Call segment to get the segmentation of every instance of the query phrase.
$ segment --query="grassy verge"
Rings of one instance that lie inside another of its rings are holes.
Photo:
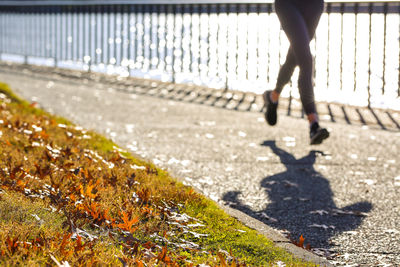
[[[15,96],[5,84],[0,85],[0,265],[73,265],[174,266],[196,266],[200,264],[215,266],[267,266],[280,264],[290,266],[313,266],[296,259],[281,249],[274,247],[272,242],[227,215],[212,202],[172,178],[164,171],[127,153],[105,138],[74,125],[63,119],[47,114]]]

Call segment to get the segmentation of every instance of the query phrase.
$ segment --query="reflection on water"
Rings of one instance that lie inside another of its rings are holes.
[[[30,63],[43,64],[54,64],[54,58],[58,66],[118,74],[124,76],[133,76],[204,85],[217,88],[224,88],[261,93],[266,89],[274,87],[280,64],[284,62],[286,52],[289,45],[275,14],[266,12],[254,12],[251,5],[193,5],[177,5],[174,13],[171,6],[159,6],[157,12],[155,6],[136,6],[136,11],[128,12],[120,7],[110,7],[109,12],[104,12],[100,6],[96,12],[62,13],[0,13],[1,49],[3,59],[19,60],[15,55],[28,55]],[[371,106],[400,109],[399,91],[399,14],[382,14],[324,13],[316,34],[317,38],[310,43],[315,59],[315,94],[318,101],[333,101],[364,106],[368,104],[368,87],[371,95]],[[296,71],[289,86],[283,92],[284,97],[290,95],[298,97],[298,91],[296,87],[298,71]]]

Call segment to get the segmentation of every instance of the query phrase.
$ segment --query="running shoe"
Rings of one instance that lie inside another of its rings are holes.
[[[310,128],[310,144],[313,145],[321,144],[323,141],[329,137],[329,133],[328,130],[319,126],[318,122],[314,122]]]
[[[265,91],[263,95],[265,109],[265,118],[269,125],[273,126],[274,125],[277,123],[277,111],[278,103],[273,103],[271,100],[270,95],[272,91]]]

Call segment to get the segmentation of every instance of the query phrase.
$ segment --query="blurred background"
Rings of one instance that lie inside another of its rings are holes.
[[[223,90],[235,90],[260,94],[265,90],[274,88],[279,68],[284,61],[289,44],[275,13],[272,1],[158,1],[154,0],[140,1],[0,1],[0,60],[52,66],[127,76],[140,77],[165,81],[200,85]],[[314,79],[316,100],[322,101],[379,108],[400,110],[400,1],[326,1],[325,10],[316,33],[316,38],[309,44],[315,57]],[[298,98],[297,80],[298,70],[296,70],[291,82],[283,91],[282,96]]]

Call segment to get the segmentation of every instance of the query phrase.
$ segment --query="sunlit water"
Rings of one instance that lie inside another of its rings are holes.
[[[224,88],[261,93],[265,90],[274,88],[280,65],[284,62],[289,44],[274,13],[211,13],[160,14],[146,12],[142,14],[129,13],[93,14],[8,14],[0,13],[1,44],[2,60],[24,61],[23,55],[28,55],[28,63],[52,65],[56,62],[58,66],[120,75],[158,79],[164,81],[172,81],[174,76],[177,83],[191,83],[218,88]],[[371,14],[371,25],[369,14],[344,13],[342,26],[342,14],[331,13],[328,17],[326,13],[322,15],[315,39],[310,44],[312,51],[315,55],[315,94],[317,100],[364,106],[368,105],[368,87],[370,90],[372,107],[400,109],[399,88],[399,14],[388,14],[386,18],[386,36],[384,32],[384,14]],[[297,82],[298,69],[296,70],[290,83],[283,92],[283,96],[298,97]]]

